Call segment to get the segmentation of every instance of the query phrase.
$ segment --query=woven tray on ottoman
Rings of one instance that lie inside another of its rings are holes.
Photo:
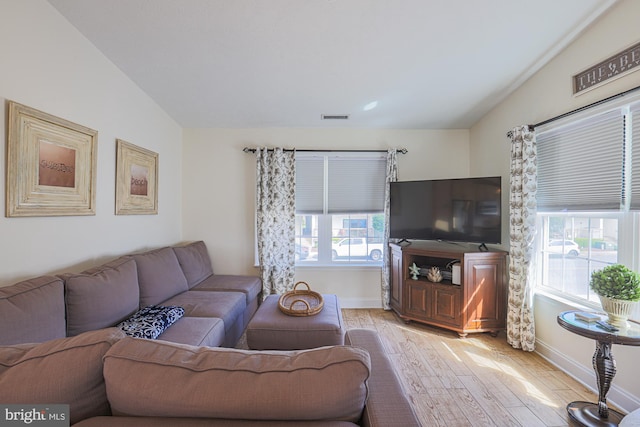
[[[256,350],[294,350],[314,348],[323,346],[344,344],[344,331],[343,320],[337,295],[323,294],[324,308],[317,314],[310,316],[291,316],[282,312],[278,305],[279,295],[270,295],[264,300],[247,326],[246,335],[248,348]]]
[[[293,290],[282,294],[279,298],[279,308],[283,313],[294,316],[309,316],[318,314],[322,310],[324,303],[323,296],[320,294],[311,290],[309,285],[305,282],[299,282],[294,285]],[[305,285],[307,289],[298,289],[298,285]]]

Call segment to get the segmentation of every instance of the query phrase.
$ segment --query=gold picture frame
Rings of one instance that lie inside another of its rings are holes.
[[[117,138],[116,181],[116,215],[150,215],[158,213],[157,183],[158,179],[158,155],[159,154]]]
[[[7,147],[6,203],[5,210],[6,217],[63,216],[88,215],[95,215],[96,192],[97,144],[97,131],[9,100],[8,108],[9,112]]]

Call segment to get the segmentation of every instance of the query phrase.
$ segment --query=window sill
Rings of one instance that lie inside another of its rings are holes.
[[[542,289],[536,289],[534,294],[542,296],[555,301],[562,304],[569,306],[577,310],[602,311],[600,304],[583,300],[574,299],[564,295],[554,292]]]
[[[381,264],[375,265],[368,263],[362,263],[328,264],[314,263],[312,264],[296,264],[296,269],[311,269],[315,268],[326,269],[351,269],[355,268],[364,269],[376,269],[380,270],[383,266]]]
[[[599,303],[573,299],[564,295],[541,289],[537,289],[534,294],[564,305],[570,307],[569,309],[588,311],[604,312],[601,306]],[[632,312],[628,320],[640,321],[640,315],[636,314],[638,312]]]

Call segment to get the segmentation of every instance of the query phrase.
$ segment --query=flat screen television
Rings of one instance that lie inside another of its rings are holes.
[[[433,240],[455,242],[501,244],[501,177],[480,177],[476,178],[444,179],[415,181],[400,181],[390,183],[390,238],[401,240]]]

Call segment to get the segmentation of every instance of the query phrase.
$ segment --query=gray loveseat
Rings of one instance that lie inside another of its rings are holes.
[[[248,276],[220,276],[212,273],[210,258],[202,241],[125,256],[82,273],[38,277],[0,289],[0,403],[70,404],[70,424],[82,427],[109,426],[270,426],[293,425],[326,426],[419,426],[418,421],[376,333],[370,330],[347,330],[344,345],[297,351],[255,351],[227,348],[235,345],[259,304],[261,289],[260,279]],[[185,313],[154,340],[128,337],[115,325],[148,305],[180,306]]]

